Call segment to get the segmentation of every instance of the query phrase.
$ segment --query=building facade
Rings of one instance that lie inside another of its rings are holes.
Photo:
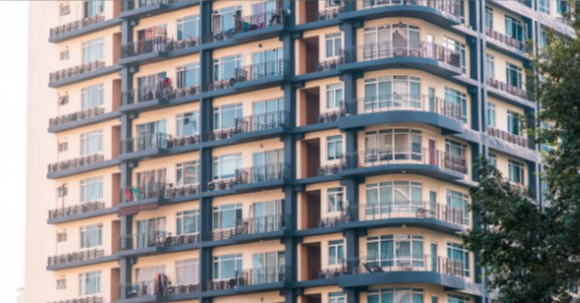
[[[530,40],[536,42],[534,52],[542,51],[548,28],[567,36],[574,33],[562,17],[568,8],[565,1],[370,0],[274,1],[138,0],[96,1],[37,1],[30,4],[26,291],[25,303],[239,302],[244,303],[470,303],[490,301],[476,253],[463,247],[459,233],[478,226],[470,211],[469,187],[478,184],[474,163],[486,155],[515,186],[528,187],[541,201],[540,147],[531,144],[523,127],[539,106],[527,93],[525,69],[530,66]]]

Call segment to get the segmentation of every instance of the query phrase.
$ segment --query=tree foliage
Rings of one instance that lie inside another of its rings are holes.
[[[498,301],[502,303],[567,303],[571,301],[569,289],[580,280],[580,39],[562,39],[556,34],[551,34],[550,42],[541,56],[534,60],[532,76],[536,79],[532,88],[541,104],[538,120],[550,123],[550,128],[535,129],[538,143],[550,143],[555,149],[543,155],[545,167],[542,179],[548,185],[542,205],[505,179],[500,173],[483,159],[479,166],[479,186],[471,189],[474,215],[478,218],[481,228],[475,228],[464,236],[464,241],[470,249],[481,252],[481,265],[485,268],[488,287],[498,290]],[[580,16],[578,8],[574,7],[574,27],[576,36],[580,38]]]

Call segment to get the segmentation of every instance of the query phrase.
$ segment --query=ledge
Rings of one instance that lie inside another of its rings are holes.
[[[74,262],[60,264],[56,265],[48,266],[45,268],[49,271],[54,271],[73,268],[92,265],[116,261],[120,258],[116,255],[108,255],[110,256],[106,256],[99,258],[86,260]]]
[[[536,109],[536,102],[535,102],[515,96],[506,92],[501,91],[486,84],[481,85],[485,85],[488,95],[512,105],[520,107],[525,107],[529,109]]]
[[[459,180],[463,180],[466,175],[461,173],[431,165],[425,164],[386,164],[384,165],[380,165],[368,167],[352,168],[348,168],[339,172],[339,176],[347,177],[358,176],[363,177],[390,174],[399,174],[404,172],[408,174],[416,174],[428,176],[437,179],[449,182],[456,182]]]
[[[429,124],[442,129],[443,131],[443,135],[458,134],[463,132],[464,126],[462,122],[433,112],[406,110],[389,110],[391,111],[386,111],[371,113],[366,113],[342,117],[339,119],[338,126],[339,129],[359,128],[373,125],[377,125],[389,123],[416,123]]]
[[[407,56],[398,56],[389,58],[377,59],[348,63],[339,65],[338,69],[342,71],[357,71],[366,72],[391,68],[402,68],[417,69],[444,78],[451,78],[458,75],[462,75],[461,68],[452,66],[433,59]]]
[[[187,1],[176,2],[178,3],[164,4],[160,3],[149,5],[144,7],[121,12],[119,15],[119,18],[126,19],[133,19],[150,17],[166,13],[184,8],[191,6],[199,5],[201,2],[201,0],[185,0]]]
[[[426,6],[416,5],[392,5],[366,9],[362,9],[354,11],[343,12],[338,14],[338,19],[342,20],[357,19],[370,20],[391,17],[402,17],[417,18],[442,27],[450,28],[461,23],[461,19],[460,17],[445,13],[437,9]]]
[[[65,86],[92,79],[115,73],[121,70],[122,66],[117,64],[110,66],[97,70],[81,74],[67,78],[58,80],[57,81],[49,82],[49,88],[59,88]]]
[[[116,207],[111,207],[98,210],[79,214],[72,215],[64,217],[60,217],[46,220],[48,224],[56,224],[72,222],[80,220],[84,220],[90,218],[108,215],[112,214],[116,214],[119,210],[119,206],[114,206]]]
[[[115,166],[120,165],[121,162],[117,159],[111,159],[107,160],[93,164],[64,170],[47,174],[47,179],[56,179],[89,172]]]
[[[107,113],[101,115],[85,119],[67,123],[61,125],[50,127],[48,128],[48,132],[53,134],[69,130],[91,125],[111,120],[113,120],[122,116],[122,113],[118,111],[115,111]]]
[[[119,18],[114,18],[112,19],[106,20],[102,22],[85,27],[84,28],[59,35],[49,38],[49,43],[57,43],[72,39],[93,33],[110,28],[120,25],[124,21]]]
[[[536,162],[540,160],[539,155],[535,150],[529,148],[518,146],[512,143],[506,142],[502,140],[486,135],[486,139],[485,143],[487,143],[489,147],[500,152],[514,156],[524,159],[528,161]]]
[[[357,287],[388,284],[405,283],[415,283],[441,285],[449,290],[459,291],[466,288],[467,282],[464,277],[460,277],[441,274],[436,272],[422,271],[392,271],[394,272],[370,273],[352,274],[339,276],[338,281],[338,285],[341,287]]]

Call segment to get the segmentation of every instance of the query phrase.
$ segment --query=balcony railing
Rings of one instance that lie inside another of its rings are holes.
[[[349,212],[345,211],[341,211],[338,215],[331,216],[320,218],[319,221],[318,227],[324,228],[327,227],[332,227],[336,226],[340,224],[351,222],[351,218]]]
[[[216,191],[233,189],[233,188],[237,183],[235,178],[229,178],[225,179],[217,179],[212,181],[207,184],[207,190],[211,192],[212,191]]]
[[[487,132],[490,137],[496,138],[506,142],[513,143],[513,144],[526,148],[530,147],[529,146],[529,141],[525,138],[521,136],[513,134],[503,130],[493,127],[488,127]]]
[[[121,47],[121,58],[127,58],[139,55],[151,53],[156,52],[167,52],[194,47],[199,45],[199,38],[193,38],[178,40],[164,36],[160,36],[151,39],[141,40],[136,41],[126,44]]]
[[[92,25],[100,23],[105,21],[105,15],[95,15],[86,18],[69,23],[54,27],[50,29],[50,38],[71,32],[79,30]]]
[[[213,230],[204,235],[204,240],[211,241],[216,241],[229,239],[236,236],[243,235],[248,235],[265,233],[278,231],[282,230],[284,225],[283,217],[280,213],[275,215],[261,216],[252,217],[244,219],[236,223],[234,228],[219,229]]]
[[[346,265],[346,262],[344,262],[338,266],[324,269],[320,270],[318,274],[318,279],[329,279],[336,278],[342,275],[350,273]]]
[[[77,158],[69,160],[63,161],[48,165],[48,173],[54,173],[62,171],[69,169],[95,164],[104,161],[104,155],[100,154],[96,154],[94,155],[90,155]]]
[[[326,8],[318,11],[317,18],[317,20],[328,20],[336,18],[336,16],[340,13],[344,11],[344,6],[340,5],[341,6],[335,6]]]
[[[234,23],[235,23],[233,28],[213,33],[210,37],[207,38],[207,43],[211,42],[222,41],[230,39],[237,34],[249,32],[272,27],[285,24],[288,16],[285,11],[281,10],[282,11],[272,11],[241,17],[235,17]]]
[[[501,33],[489,28],[485,28],[485,31],[486,35],[492,39],[509,46],[517,49],[521,51],[525,51],[526,50],[526,46],[525,42],[518,40]]]
[[[385,259],[381,260],[377,257],[373,258],[366,257],[347,261],[352,263],[353,265],[350,270],[345,273],[347,274],[362,274],[388,272],[408,271],[427,272],[435,272],[446,275],[463,277],[465,274],[464,262],[460,261],[438,256],[426,255],[415,255],[404,258]]]
[[[64,264],[83,261],[104,257],[104,249],[95,249],[79,252],[71,253],[48,257],[48,266],[51,266]]]
[[[346,114],[345,108],[344,110],[343,106],[342,108],[335,110],[324,112],[319,114],[318,121],[318,123],[326,123],[338,121],[340,117],[344,117]]]
[[[377,150],[373,150],[363,151],[353,154],[347,156],[353,157],[353,163],[357,163],[357,167],[369,167],[393,164],[422,164],[439,167],[445,169],[464,174],[467,174],[467,164],[466,159],[449,153],[437,150],[432,150],[424,148],[424,149],[416,151]]]
[[[283,75],[286,68],[285,67],[289,62],[285,60],[279,59],[280,60],[275,60],[258,63],[256,63],[238,68],[237,67],[235,72],[236,82],[243,82],[256,80],[269,78]]]
[[[103,298],[98,296],[94,296],[90,297],[86,297],[74,299],[64,300],[51,302],[54,303],[103,303]]]
[[[279,267],[270,267],[258,268],[236,271],[234,277],[217,281],[211,281],[206,284],[206,290],[209,291],[234,289],[238,287],[245,286],[264,284],[282,282],[286,280],[286,269],[283,265]]]
[[[339,172],[345,169],[346,169],[346,163],[344,159],[341,159],[334,163],[322,166],[318,169],[318,176],[324,176],[335,175]]]
[[[285,124],[289,119],[289,113],[282,111],[275,112],[271,112],[260,114],[256,114],[239,118],[236,118],[236,132],[241,133],[246,133],[265,130],[277,128],[285,126]]]
[[[491,78],[486,78],[486,84],[493,88],[498,90],[520,98],[527,99],[527,95],[526,91],[522,89]]]
[[[361,62],[375,60],[397,57],[415,57],[436,60],[456,68],[461,68],[461,58],[460,54],[446,47],[429,42],[411,41],[384,41],[376,43],[369,43],[357,46],[355,48],[345,50],[346,53],[353,52],[357,62]]]
[[[354,213],[358,213],[358,221],[368,221],[389,219],[396,218],[430,218],[458,225],[464,225],[468,219],[464,214],[464,210],[447,205],[437,203],[405,201],[407,203],[403,205],[387,204],[380,204],[354,205],[350,206],[350,211]]]
[[[357,0],[357,10],[361,10],[389,6],[405,5],[410,6],[421,6],[430,7],[436,9],[440,11],[457,17],[461,17],[461,1],[455,0],[435,0],[437,1],[429,0]]]
[[[238,131],[236,127],[232,127],[230,128],[229,128],[214,130],[209,134],[207,136],[207,141],[217,141],[227,139],[233,137],[234,134],[238,133]]]
[[[200,283],[185,284],[173,285],[169,282],[163,287],[159,287],[154,280],[149,281],[144,281],[127,284],[121,284],[119,287],[122,294],[124,294],[126,299],[140,298],[144,297],[157,295],[166,296],[171,296],[175,295],[196,293],[201,291]]]
[[[149,134],[141,135],[127,139],[121,140],[121,153],[125,154],[130,153],[160,148],[161,149],[169,148],[172,141],[172,136],[164,133],[155,133]]]
[[[229,79],[227,79],[215,80],[206,86],[206,91],[216,91],[231,88],[236,83],[236,79],[233,77]]]
[[[173,236],[171,234],[164,231],[156,231],[154,232],[140,233],[128,235],[122,235],[120,238],[120,250],[124,251],[138,249],[157,247],[170,247],[196,243],[200,243],[200,237],[199,233]]]
[[[53,118],[49,119],[49,127],[53,127],[65,124],[99,116],[105,113],[105,109],[102,107],[96,107],[68,114]]]
[[[122,95],[121,102],[124,106],[133,104],[155,100],[167,100],[185,97],[199,94],[200,90],[199,86],[191,86],[179,88],[174,88],[170,85],[161,84],[153,87],[144,87],[128,90],[123,92]]]
[[[318,62],[316,67],[316,71],[321,72],[319,71],[324,71],[333,70],[337,69],[339,65],[344,64],[344,56],[342,55],[336,58],[327,59],[323,61]]]
[[[236,184],[248,184],[280,180],[284,178],[284,173],[286,164],[282,163],[278,163],[274,164],[270,164],[250,167],[236,170]]]
[[[75,76],[105,68],[105,61],[96,61],[65,69],[55,72],[51,73],[49,79],[50,77],[50,82],[56,81],[68,78]]]
[[[441,98],[427,95],[413,94],[395,94],[389,95],[365,97],[357,99],[355,102],[356,104],[357,114],[364,114],[388,111],[417,111],[432,112],[457,120],[462,121],[462,110],[461,105],[451,102]]]
[[[50,210],[49,211],[49,219],[53,219],[66,217],[79,214],[87,213],[100,210],[105,208],[105,202],[84,202],[84,203],[77,205]]]
[[[153,5],[158,4],[166,4],[164,5],[175,3],[186,1],[187,0],[124,0],[123,3],[123,11],[129,11],[135,9],[142,8]]]

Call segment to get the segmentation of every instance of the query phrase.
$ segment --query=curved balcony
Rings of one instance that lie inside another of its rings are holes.
[[[251,41],[254,34],[260,34],[258,39],[267,39],[277,36],[277,32],[282,29],[282,26],[286,23],[289,16],[284,10],[277,10],[245,16],[234,17],[234,27],[230,29],[213,33],[209,36],[205,38],[205,43],[210,43],[233,40],[236,43],[243,43]]]
[[[191,86],[178,88],[174,88],[172,85],[161,84],[153,87],[144,87],[128,90],[122,92],[121,104],[118,111],[127,112],[138,112],[165,106],[180,104],[195,100],[199,98],[200,90],[199,86]]]
[[[513,134],[503,130],[493,127],[488,127],[487,132],[488,136],[506,142],[514,144],[520,147],[529,148],[529,141],[525,138],[521,136]]]
[[[353,154],[347,155],[347,163],[352,163],[352,167],[347,165],[347,169],[338,173],[344,176],[369,176],[393,173],[415,173],[425,175],[452,182],[463,179],[467,173],[467,160],[443,151],[435,150],[424,148],[424,149],[413,151],[379,150],[371,150],[358,152]]]
[[[103,298],[99,296],[93,296],[89,297],[85,297],[74,299],[64,300],[51,302],[54,303],[103,303]]]
[[[198,51],[197,47],[201,44],[198,38],[193,38],[181,40],[177,40],[173,38],[169,38],[164,36],[160,36],[151,39],[141,40],[122,45],[121,50],[121,64],[146,63],[151,63],[159,61],[172,56],[171,52],[176,52],[176,54],[180,55],[192,53]]]
[[[521,52],[525,52],[526,50],[526,43],[523,41],[518,40],[508,36],[504,34],[489,28],[485,28],[485,32],[486,36],[502,44],[515,49]]]
[[[344,50],[346,60],[346,64],[340,65],[338,69],[345,70],[354,70],[367,72],[391,67],[398,68],[402,65],[412,68],[420,69],[441,77],[452,77],[462,74],[461,58],[460,54],[445,47],[431,42],[409,41],[403,40],[401,41],[385,41],[374,43],[368,43]]]
[[[459,133],[463,132],[462,111],[461,105],[446,100],[441,98],[427,95],[413,94],[394,94],[392,95],[376,96],[359,98],[346,104],[347,108],[354,107],[351,112],[356,112],[357,114],[344,117],[339,120],[339,128],[355,128],[384,123],[385,120],[391,123],[408,122],[427,123],[453,133]]]

